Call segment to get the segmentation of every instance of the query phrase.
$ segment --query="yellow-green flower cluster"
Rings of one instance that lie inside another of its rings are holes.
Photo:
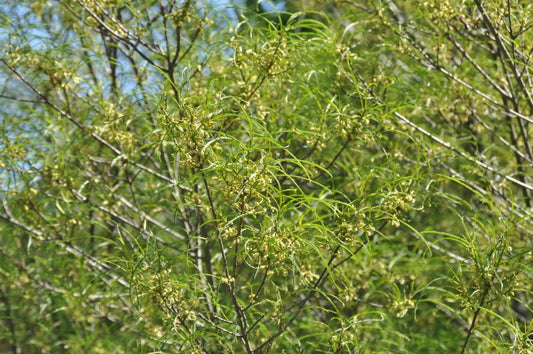
[[[346,213],[340,217],[340,220],[335,229],[336,230],[335,235],[341,242],[348,244],[352,246],[358,243],[362,242],[362,236],[364,235],[371,236],[376,230],[371,221],[371,218],[364,211],[356,210],[351,210],[351,212]]]

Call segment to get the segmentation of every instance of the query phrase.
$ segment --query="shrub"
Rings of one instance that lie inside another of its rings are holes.
[[[137,352],[344,352],[527,351],[532,342],[531,177],[533,159],[530,140],[533,106],[531,91],[531,4],[496,1],[389,1],[285,2],[284,13],[195,1],[38,1],[3,2],[1,40],[5,55],[1,58],[2,102],[0,265],[0,348],[13,351]]]

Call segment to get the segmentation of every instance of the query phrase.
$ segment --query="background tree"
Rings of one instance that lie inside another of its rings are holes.
[[[277,2],[284,13],[268,13],[268,7],[227,7],[204,1],[42,1],[1,2],[2,87],[0,249],[0,346],[13,352],[72,350],[101,352],[124,351],[248,352],[309,351],[527,351],[531,344],[531,169],[531,23],[529,2],[448,1],[411,2],[299,1]]]

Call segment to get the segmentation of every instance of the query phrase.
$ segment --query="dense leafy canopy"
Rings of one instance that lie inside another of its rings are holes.
[[[0,2],[1,89],[0,96],[0,350],[16,352],[299,352],[526,352],[532,346],[533,266],[532,262],[533,122],[533,6],[529,1],[473,0],[303,1],[256,2],[119,0],[5,0]]]

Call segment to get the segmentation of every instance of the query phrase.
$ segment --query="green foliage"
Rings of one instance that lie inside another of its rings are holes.
[[[269,13],[252,3],[248,9],[204,1],[38,0],[0,3],[2,27],[0,31],[2,92],[0,162],[0,350],[16,352],[429,352],[529,352],[532,342],[532,165],[533,105],[531,79],[531,6],[528,2],[480,1],[285,1],[283,13]]]

